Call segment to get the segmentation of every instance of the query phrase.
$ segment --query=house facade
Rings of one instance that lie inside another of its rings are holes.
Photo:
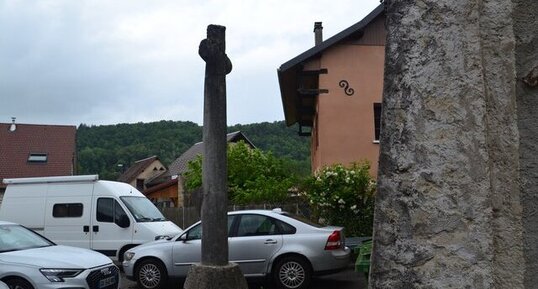
[[[278,70],[279,82],[285,117],[287,126],[299,123],[299,134],[311,137],[311,156],[312,170],[315,171],[325,166],[340,163],[346,165],[363,160],[368,160],[371,165],[371,175],[376,177],[379,152],[379,137],[384,65],[385,43],[386,34],[384,25],[385,17],[383,3],[362,20],[325,41],[322,41],[322,27],[319,21],[314,26],[315,46],[285,63]]]
[[[143,192],[146,196],[149,199],[160,207],[183,207],[185,204],[184,199],[185,197],[183,191],[182,182],[179,177],[173,179],[168,179],[161,183],[151,187],[147,189]]]
[[[161,163],[160,159],[156,156],[152,156],[147,158],[137,161],[132,165],[123,173],[119,176],[118,181],[127,183],[138,189],[141,192],[150,187],[152,182],[160,176],[166,173],[166,167]]]
[[[11,123],[0,123],[0,197],[2,197],[7,185],[3,184],[3,179],[10,178],[37,177],[54,176],[66,176],[76,174],[76,126],[52,125],[20,124],[14,121]]]

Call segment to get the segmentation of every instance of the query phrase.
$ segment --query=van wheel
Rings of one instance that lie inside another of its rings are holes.
[[[5,281],[4,281],[9,288],[12,289],[34,289],[34,287],[27,281],[23,279],[17,278],[13,278],[15,279],[9,279]]]
[[[297,257],[293,256],[288,256],[290,257],[285,257],[278,261],[274,268],[273,275],[274,282],[276,283],[277,288],[286,289],[303,289],[308,287],[311,280],[311,270],[309,264],[302,258]]]
[[[135,273],[135,277],[139,286],[140,287],[146,289],[158,289],[163,288],[166,283],[168,278],[166,270],[163,264],[159,260],[153,259],[148,259],[141,262],[136,268]]]

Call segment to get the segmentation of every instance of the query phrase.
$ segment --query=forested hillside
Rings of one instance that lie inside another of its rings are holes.
[[[93,126],[81,124],[77,131],[78,174],[99,174],[101,179],[115,180],[123,169],[128,168],[134,161],[155,155],[167,166],[194,144],[202,140],[202,127],[193,122],[173,121],[158,121],[160,122]],[[265,151],[270,151],[276,156],[286,158],[291,162],[299,174],[306,174],[310,171],[309,152],[309,138],[298,136],[296,127],[287,128],[283,121],[268,123],[268,122],[243,125],[236,125],[228,128],[229,132],[241,130],[249,138],[256,147]]]

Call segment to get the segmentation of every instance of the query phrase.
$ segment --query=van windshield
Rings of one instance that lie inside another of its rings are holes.
[[[138,197],[124,196],[120,198],[126,206],[133,216],[137,222],[149,222],[166,221],[166,219],[150,200],[145,197]]]

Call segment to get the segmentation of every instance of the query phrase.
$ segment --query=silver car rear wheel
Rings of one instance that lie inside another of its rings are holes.
[[[156,260],[151,259],[149,260],[144,260],[141,264],[137,266],[136,273],[136,279],[139,287],[146,289],[158,289],[163,287],[167,280],[167,274],[164,267],[160,262]]]
[[[286,257],[280,260],[276,265],[274,273],[274,278],[276,283],[279,288],[288,289],[300,289],[305,288],[309,285],[311,276],[310,268],[308,264],[301,258],[295,257]]]

